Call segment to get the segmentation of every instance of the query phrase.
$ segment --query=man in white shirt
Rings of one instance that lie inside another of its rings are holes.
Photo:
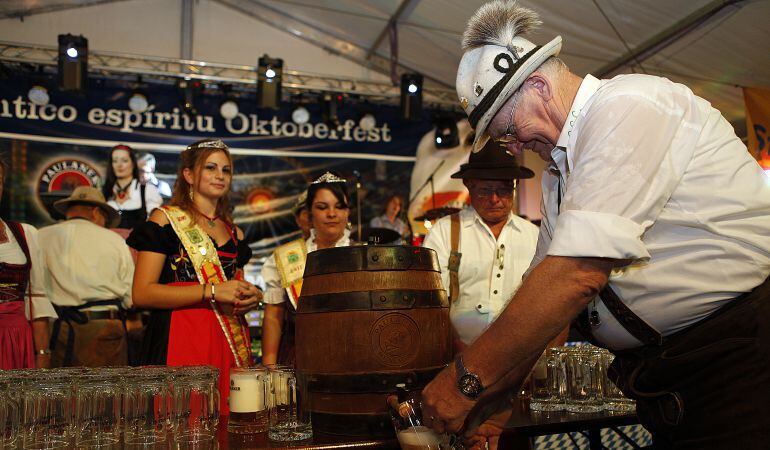
[[[515,180],[531,178],[535,175],[530,169],[519,166],[514,156],[494,142],[490,142],[482,151],[470,155],[469,162],[462,165],[459,171],[450,176],[460,178],[469,190],[471,206],[456,214],[442,218],[435,223],[428,234],[423,245],[436,251],[442,272],[442,280],[450,299],[450,315],[454,331],[455,353],[460,352],[483,332],[497,317],[520,285],[523,274],[530,264],[536,248],[538,227],[513,213]],[[457,241],[453,246],[452,227],[456,227]],[[452,254],[457,255],[458,261],[452,262]],[[456,266],[456,274],[451,273]]]
[[[53,366],[101,366],[126,365],[128,360],[124,312],[131,307],[131,289],[134,266],[128,247],[119,235],[104,227],[115,226],[119,220],[118,212],[106,203],[102,193],[96,188],[82,186],[75,189],[69,198],[57,201],[54,205],[56,209],[65,214],[67,220],[40,230],[39,235],[41,246],[49,271],[49,295],[59,314],[59,318],[54,324],[52,335]]]
[[[153,185],[162,197],[166,199],[170,198],[172,195],[172,190],[170,185],[165,181],[158,179],[155,173],[156,171],[156,159],[152,153],[143,153],[137,156],[137,163],[139,170],[141,182],[147,185]]]
[[[617,354],[610,372],[626,395],[636,399],[639,418],[652,433],[655,447],[685,449],[766,448],[770,431],[770,329],[770,183],[722,115],[684,86],[650,75],[622,75],[607,81],[573,75],[556,57],[561,46],[560,36],[539,47],[523,37],[540,24],[537,14],[512,2],[496,1],[483,6],[470,21],[462,42],[465,52],[458,71],[457,88],[461,103],[477,133],[477,147],[489,138],[501,141],[514,153],[529,147],[552,164],[543,176],[543,219],[534,266],[498,320],[447,370],[441,373],[423,392],[424,413],[434,428],[457,430],[477,398],[523,378],[545,343],[576,317],[592,338]]]

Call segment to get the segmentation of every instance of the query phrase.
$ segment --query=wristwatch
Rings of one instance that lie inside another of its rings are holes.
[[[463,364],[462,355],[459,355],[455,360],[455,368],[457,375],[457,387],[461,393],[470,399],[475,400],[484,391],[484,387],[481,382],[479,376],[474,373],[468,371]]]

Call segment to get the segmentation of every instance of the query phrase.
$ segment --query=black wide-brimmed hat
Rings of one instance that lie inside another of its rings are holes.
[[[534,172],[530,169],[519,165],[515,157],[498,143],[490,139],[483,148],[477,152],[471,152],[468,163],[461,165],[459,171],[451,175],[451,178],[463,179],[501,180],[528,179],[534,177]]]

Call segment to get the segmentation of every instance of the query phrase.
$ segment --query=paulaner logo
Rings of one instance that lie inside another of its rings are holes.
[[[37,190],[37,194],[38,200],[42,202],[40,195],[46,193],[60,191],[65,191],[69,192],[80,186],[89,186],[96,187],[100,185],[101,181],[101,176],[94,166],[85,161],[73,158],[56,161],[43,167],[38,177]]]

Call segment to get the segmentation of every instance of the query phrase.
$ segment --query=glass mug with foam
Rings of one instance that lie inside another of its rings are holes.
[[[398,384],[397,389],[397,395],[388,397],[388,408],[395,431],[397,439],[402,450],[444,450],[451,449],[450,437],[446,435],[440,435],[423,424],[421,407],[419,400],[410,395],[404,384]]]
[[[268,411],[266,399],[269,380],[269,371],[263,367],[253,368],[233,368],[230,372],[230,379],[229,404],[230,414],[228,420],[228,432],[239,434],[249,434],[265,432],[268,427]]]

